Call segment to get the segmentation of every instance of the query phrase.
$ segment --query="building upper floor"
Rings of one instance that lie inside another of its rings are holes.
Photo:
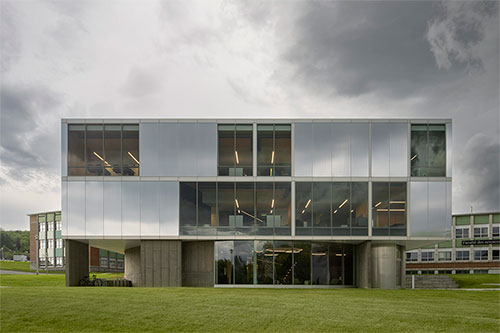
[[[62,119],[62,175],[72,177],[118,176],[124,177],[232,177],[236,179],[252,177],[274,177],[389,178],[451,177],[452,153],[451,120],[397,119],[266,119],[253,120],[235,119],[77,119]]]

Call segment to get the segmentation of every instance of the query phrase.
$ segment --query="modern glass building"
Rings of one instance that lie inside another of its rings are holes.
[[[266,286],[394,288],[400,286],[405,274],[405,251],[448,239],[451,231],[451,120],[369,119],[114,119],[62,119],[62,233],[68,247],[67,284],[73,286],[86,271],[78,259],[89,245],[125,254],[125,276],[138,286]]]

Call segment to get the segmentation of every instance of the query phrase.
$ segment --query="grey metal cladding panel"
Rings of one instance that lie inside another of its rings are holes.
[[[61,127],[61,175],[62,177],[67,176],[67,153],[68,143],[67,141],[68,127],[67,123],[63,123]]]
[[[448,177],[452,177],[453,153],[452,155],[452,152],[453,143],[452,128],[452,124],[448,123],[446,125],[446,176]]]
[[[408,145],[408,123],[389,123],[390,145],[390,177],[408,177],[408,162],[409,158]]]
[[[197,159],[196,152],[197,154],[196,129],[196,123],[179,123],[178,132],[178,176],[196,176],[197,168]]]
[[[349,177],[351,168],[350,137],[351,124],[334,123],[330,125],[331,127],[331,136],[330,140],[325,139],[327,145],[329,145],[329,150],[323,152],[323,156],[330,152],[331,156],[331,175],[335,177]],[[315,147],[316,145],[316,139],[315,141]]]
[[[67,183],[67,215],[68,231],[68,235],[77,236],[85,236],[85,182],[81,181],[72,181]]]
[[[450,181],[446,182],[446,221],[444,227],[445,225],[445,236],[447,237],[451,237],[452,219],[452,183],[453,182]]]
[[[428,182],[410,182],[410,213],[410,236],[417,237],[427,237],[429,225],[428,220]]]
[[[86,181],[85,201],[86,231],[86,236],[103,236],[103,182],[99,181]]]
[[[294,128],[294,172],[295,176],[312,176],[313,166],[312,162],[313,160],[313,140],[312,123],[295,123]]]
[[[217,125],[214,123],[196,123],[196,140],[197,148],[196,152],[197,158],[197,176],[217,176]]]
[[[160,236],[179,236],[179,182],[160,182],[159,193],[160,210],[159,223]]]
[[[68,213],[68,205],[67,194],[68,182],[66,181],[62,181],[61,190],[61,202],[62,212],[61,216],[62,222],[62,234],[63,236],[68,235],[68,217],[67,219]]]
[[[139,151],[140,157],[140,176],[160,176],[159,163],[160,147],[159,124],[157,121],[152,123],[140,123],[140,138],[139,143],[140,147]]]
[[[159,127],[160,145],[160,153],[159,160],[160,176],[176,176],[179,174],[178,157],[178,146],[179,148],[178,139],[178,127],[179,127],[177,123],[160,123]]]
[[[332,143],[332,123],[313,123],[313,146],[311,147],[313,152],[313,176],[320,177],[331,177],[332,167],[331,145]]]
[[[369,174],[369,123],[353,123],[349,125],[351,136],[350,135],[351,141],[350,147],[351,153],[350,155],[351,159],[351,177],[367,177]]]
[[[123,181],[122,184],[122,236],[140,236],[140,182],[131,182]]]
[[[428,182],[429,190],[429,198],[428,207],[429,213],[429,237],[441,237],[446,235],[450,226],[448,223],[447,210],[447,199],[446,182]]]
[[[141,190],[140,201],[141,205],[140,209],[141,223],[140,230],[141,236],[155,236],[159,237],[159,223],[160,205],[158,191],[159,186],[159,182],[152,182],[146,181],[140,183],[140,192]]]
[[[390,168],[390,137],[389,133],[390,129],[390,124],[386,123],[372,123],[372,176],[377,177],[388,177]]]
[[[122,204],[122,193],[121,189],[122,187],[122,183],[118,181],[104,181],[103,184],[103,199],[104,207],[103,212],[104,228],[104,236],[121,236],[121,226]]]

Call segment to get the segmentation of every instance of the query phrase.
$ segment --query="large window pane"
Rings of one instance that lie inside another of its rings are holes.
[[[81,176],[85,175],[84,171],[85,163],[85,125],[69,125],[68,128],[69,133],[68,134],[68,176]]]
[[[331,140],[332,128],[331,124],[327,123],[313,123],[313,146],[309,148],[313,151],[313,176],[319,177],[317,176],[330,177],[332,174],[332,157]]]
[[[283,285],[292,284],[292,278],[293,274],[292,267],[292,254],[293,246],[291,241],[274,241],[274,252],[275,280],[275,284]]]
[[[295,123],[294,128],[294,176],[311,176],[313,171],[313,136],[312,123]]]
[[[90,176],[103,176],[103,164],[109,165],[109,163],[104,163],[103,152],[103,125],[87,125],[86,138],[86,147],[87,175]]]
[[[217,221],[216,182],[198,182],[198,229],[203,228],[216,227]]]
[[[352,235],[368,235],[368,183],[364,182],[352,182],[351,185],[351,217]]]
[[[179,186],[180,186],[180,215],[179,217],[181,229],[181,233],[191,232],[192,233],[196,224],[196,182],[181,182]],[[192,227],[190,228],[184,228],[186,227]]]
[[[253,176],[252,172],[253,154],[253,141],[252,139],[253,129],[252,125],[236,125],[236,142],[235,155],[236,161],[235,172],[234,176]]]
[[[274,255],[273,245],[272,241],[255,241],[255,250],[257,270],[257,284],[273,284],[273,261]]]
[[[275,172],[274,172],[276,176],[291,176],[291,125],[281,124],[275,124],[274,127],[274,139],[275,145],[274,152],[274,162]]]
[[[104,175],[112,175],[114,176],[121,175],[121,167],[122,163],[121,158],[121,125],[105,125],[104,130],[104,158],[105,162],[104,169]]]
[[[388,177],[390,168],[390,124],[384,123],[374,123],[371,125],[372,131],[372,176],[377,177]]]
[[[313,209],[312,200],[312,182],[296,182],[295,184],[296,212],[295,214],[296,218],[296,235],[312,235],[312,207]]]
[[[259,234],[265,235],[269,235],[273,234],[273,230],[275,223],[273,212],[271,205],[274,207],[275,202],[273,202],[274,198],[273,183],[261,183],[257,182],[256,185],[256,198],[257,218],[256,220],[259,227]]]
[[[380,236],[389,235],[389,183],[385,182],[372,182],[372,202],[373,206],[372,215],[373,222],[372,225],[373,227],[372,232],[373,236]]]
[[[311,285],[311,242],[294,242],[293,256],[294,284],[299,285]]]
[[[366,123],[354,123],[350,124],[351,138],[351,177],[367,177],[369,174],[369,125]]]
[[[257,132],[257,154],[258,172],[258,176],[273,176],[273,167],[274,161],[276,157],[276,153],[274,149],[274,144],[273,135],[274,137],[273,125],[272,124],[268,125],[258,125]]]
[[[350,183],[346,182],[333,182],[332,185],[332,215],[333,235],[350,235],[350,217],[351,213],[350,190]]]
[[[328,244],[317,243],[313,243],[312,246],[312,283],[315,285],[329,285],[329,255]]]
[[[235,284],[253,284],[253,269],[254,263],[253,259],[254,247],[253,241],[234,241],[234,256]]]
[[[275,234],[280,235],[290,235],[291,217],[291,183],[287,182],[278,182],[274,183],[275,188],[273,201],[271,203],[271,208],[274,216]]]
[[[313,217],[314,221],[313,228],[313,233],[316,235],[331,235],[331,205],[332,197],[331,188],[332,186],[330,182],[314,182],[313,185],[313,199],[312,203],[313,207]]]
[[[411,126],[411,155],[410,159],[411,163],[411,176],[427,176],[428,155],[427,142],[427,125],[423,124],[416,124]]]
[[[234,246],[233,241],[219,241],[215,242],[216,262],[216,284],[230,284],[234,283],[233,266],[233,256]]]
[[[329,244],[329,279],[330,277],[329,285],[343,285],[343,250],[341,244]]]
[[[218,227],[225,227],[219,231],[223,231],[229,229],[228,227],[232,227],[230,229],[234,229],[236,225],[235,206],[234,186],[234,182],[219,182],[217,185],[218,190],[217,194],[218,206]],[[242,219],[241,215],[238,219]]]
[[[348,177],[351,175],[350,170],[351,169],[350,162],[350,130],[351,124],[341,123],[333,123],[332,126],[332,131],[331,133],[332,137],[330,143],[330,151],[324,152],[324,156],[331,152],[332,176],[339,177]],[[328,136],[324,139],[327,140]]]
[[[235,139],[234,135],[235,125],[219,125],[218,128],[218,176],[229,176],[229,169],[234,167],[236,161],[235,156]]]
[[[343,249],[344,253],[343,254],[343,276],[344,274],[343,283],[345,285],[354,285],[354,258],[353,260],[354,255],[352,246],[348,244],[344,244]]]
[[[138,125],[123,125],[122,142],[123,173],[124,176],[139,176],[139,129]]]
[[[237,181],[236,186],[236,195],[235,199],[236,209],[236,227],[251,227],[254,225],[255,211],[255,204],[254,197],[255,193],[254,188],[254,183],[246,182],[242,183]]]
[[[402,236],[406,235],[406,183],[390,183],[390,203],[389,207],[390,225],[390,235],[398,236]]]
[[[434,125],[430,124],[429,127],[429,147],[428,154],[429,163],[428,176],[433,177],[446,177],[446,138],[445,125]]]

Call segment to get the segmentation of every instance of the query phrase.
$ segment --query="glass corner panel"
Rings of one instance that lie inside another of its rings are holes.
[[[410,236],[419,237],[426,237],[428,234],[428,182],[411,182],[410,185]]]

